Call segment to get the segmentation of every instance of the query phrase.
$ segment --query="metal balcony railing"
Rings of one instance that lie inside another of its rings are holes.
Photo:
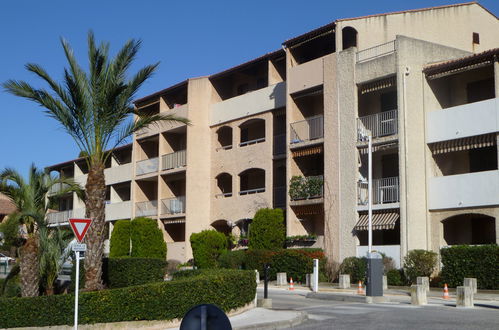
[[[304,120],[300,121],[290,124],[291,132],[291,144],[296,143],[314,140],[316,139],[323,138],[324,134],[323,123],[323,115],[319,115],[311,117]]]
[[[280,186],[282,187],[274,187],[274,193],[273,197],[274,207],[284,207],[286,204],[286,187],[284,186]]]
[[[254,144],[265,142],[265,137],[261,137],[261,138],[254,139],[242,142],[238,145],[241,147]]]
[[[356,57],[356,61],[358,62],[362,62],[370,60],[387,55],[388,55],[396,51],[396,47],[395,40],[366,49],[357,52]]]
[[[46,217],[47,219],[48,224],[52,224],[63,223],[68,222],[69,218],[71,218],[73,213],[73,210],[66,210],[64,211],[63,211],[47,213]]]
[[[149,201],[139,202],[135,203],[136,207],[136,216],[152,216],[157,215],[158,204],[158,200],[151,200],[153,201]]]
[[[264,187],[262,188],[258,188],[245,190],[241,190],[239,193],[239,195],[245,195],[259,193],[265,192],[265,188]]]
[[[358,141],[365,141],[367,135],[371,135],[373,139],[374,138],[386,136],[393,135],[398,133],[398,110],[392,110],[390,111],[382,112],[358,118],[357,121],[357,137]]]
[[[136,165],[136,175],[141,175],[158,171],[159,163],[159,158],[157,157],[155,158],[154,158],[138,161]]]
[[[273,141],[273,153],[274,155],[278,155],[285,154],[286,152],[286,134],[277,134],[279,135],[275,135]]]
[[[187,166],[186,165],[186,150],[181,150],[179,151],[167,154],[162,156],[162,170],[166,170],[178,168]]]
[[[399,196],[399,177],[389,177],[391,178],[373,179],[372,191],[373,201],[372,205],[379,204],[396,203],[400,201]],[[358,181],[358,205],[368,205],[368,182]]]
[[[294,177],[291,179],[289,191],[290,196],[291,200],[311,199],[323,197],[324,189],[324,178],[322,174],[317,176],[299,177]]]
[[[161,214],[170,214],[168,215],[176,214],[180,214],[185,213],[186,206],[185,202],[187,197],[183,196],[179,196],[179,197],[164,199],[161,200],[162,204]]]
[[[51,186],[48,192],[48,195],[54,195],[59,193],[63,190],[69,188],[69,185],[65,183],[55,183],[55,184]]]

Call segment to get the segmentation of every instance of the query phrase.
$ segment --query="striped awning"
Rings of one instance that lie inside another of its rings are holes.
[[[181,219],[168,219],[162,220],[165,225],[172,224],[181,224],[186,222],[185,218]]]
[[[365,94],[371,92],[377,91],[383,89],[392,87],[396,85],[396,80],[395,76],[392,76],[387,78],[375,81],[361,85],[360,88],[361,94]]]
[[[323,204],[315,204],[313,205],[304,205],[292,206],[293,209],[296,216],[311,215],[315,215],[322,214],[324,213],[324,209]]]
[[[439,142],[428,144],[433,154],[441,154],[451,152],[467,150],[488,147],[496,145],[496,134],[487,134],[483,135],[475,136],[458,139]]]
[[[321,144],[320,146],[316,146],[308,148],[305,148],[297,150],[292,151],[293,158],[294,157],[300,157],[318,154],[321,154],[323,151],[323,147]]]
[[[372,213],[372,230],[387,230],[394,229],[397,221],[400,217],[398,210],[397,212],[390,212]],[[364,230],[368,230],[368,213],[363,213],[359,215],[359,219],[357,223],[354,228],[355,230],[359,231]]]

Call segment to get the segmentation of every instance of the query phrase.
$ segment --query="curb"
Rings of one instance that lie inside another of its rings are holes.
[[[389,302],[390,300],[387,296],[379,297],[369,297],[358,295],[347,295],[343,294],[325,293],[316,293],[312,292],[307,294],[306,297],[307,298],[324,300],[339,301],[349,302],[366,303],[380,303]]]
[[[249,325],[238,327],[233,327],[233,330],[249,330],[256,329],[260,330],[285,329],[293,327],[299,325],[304,322],[308,320],[308,313],[301,311],[297,316],[292,319],[288,320],[260,323]]]

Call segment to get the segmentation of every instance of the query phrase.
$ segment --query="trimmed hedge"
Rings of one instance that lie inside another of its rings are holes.
[[[360,258],[356,257],[346,257],[340,266],[340,274],[349,274],[351,279],[351,283],[356,283],[359,281],[365,282],[367,273],[367,259],[364,257]]]
[[[438,254],[432,251],[428,251],[420,249],[416,249],[414,250],[410,250],[404,259],[404,263],[403,267],[405,276],[408,282],[414,284],[418,276],[430,277],[434,271],[437,265]]]
[[[472,246],[462,245],[440,249],[441,261],[443,265],[441,275],[443,282],[448,284],[448,286],[453,287],[461,286],[465,277],[472,277],[477,278],[477,286],[481,289],[499,289],[499,246],[495,245]]]
[[[114,226],[110,240],[110,250],[109,257],[113,258],[116,257],[124,257],[130,255],[130,244],[131,220],[117,220]]]
[[[220,255],[227,251],[227,239],[224,234],[215,230],[204,230],[198,233],[191,233],[190,239],[195,265],[199,268],[218,268],[218,259]]]
[[[108,258],[108,274],[107,283],[110,288],[118,288],[144,284],[152,282],[163,282],[166,271],[167,262],[163,259],[153,258],[135,258],[126,257],[122,258]]]
[[[219,265],[221,268],[236,269],[243,269],[244,267],[246,257],[245,250],[237,250],[235,251],[228,251],[220,255],[218,259]]]
[[[257,249],[275,250],[279,250],[284,247],[286,231],[283,213],[282,209],[271,209],[265,208],[257,211],[251,224],[251,229],[249,235],[249,242],[248,247],[250,250]]]
[[[244,305],[254,300],[256,289],[254,271],[224,270],[178,280],[124,288],[80,293],[79,324],[85,324],[143,320],[169,320],[183,317],[188,310],[197,304],[210,303],[216,305],[226,312]],[[0,328],[19,327],[38,327],[56,325],[73,325],[74,296],[70,294],[24,298],[0,298]]]
[[[137,217],[131,223],[131,234],[132,249],[131,256],[138,258],[155,258],[166,259],[167,247],[161,230],[158,226],[157,221],[149,218]]]

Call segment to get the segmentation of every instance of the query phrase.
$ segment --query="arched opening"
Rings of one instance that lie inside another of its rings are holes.
[[[260,193],[265,191],[265,170],[256,168],[251,168],[253,169],[248,169],[244,171],[239,174],[240,182],[240,190],[239,194],[244,195],[256,193]]]
[[[342,48],[343,50],[347,49],[351,47],[357,47],[357,34],[358,34],[356,29],[348,26],[349,27],[344,27],[342,30],[342,43],[343,47]]]
[[[216,230],[226,235],[227,236],[231,233],[232,227],[232,222],[225,220],[220,219],[222,220],[217,220],[212,223],[211,226]]]
[[[216,177],[218,192],[216,196],[219,197],[231,197],[232,195],[232,177],[230,174],[223,172],[225,173],[221,173]]]
[[[443,225],[443,233],[444,239],[447,245],[472,244],[496,244],[496,237],[495,218],[480,214],[461,214],[446,219],[442,221]]]
[[[239,125],[240,131],[240,147],[253,144],[263,142],[265,141],[265,119],[251,119]]]
[[[223,126],[217,130],[218,149],[222,149],[226,150],[232,148],[232,128],[228,126]]]

